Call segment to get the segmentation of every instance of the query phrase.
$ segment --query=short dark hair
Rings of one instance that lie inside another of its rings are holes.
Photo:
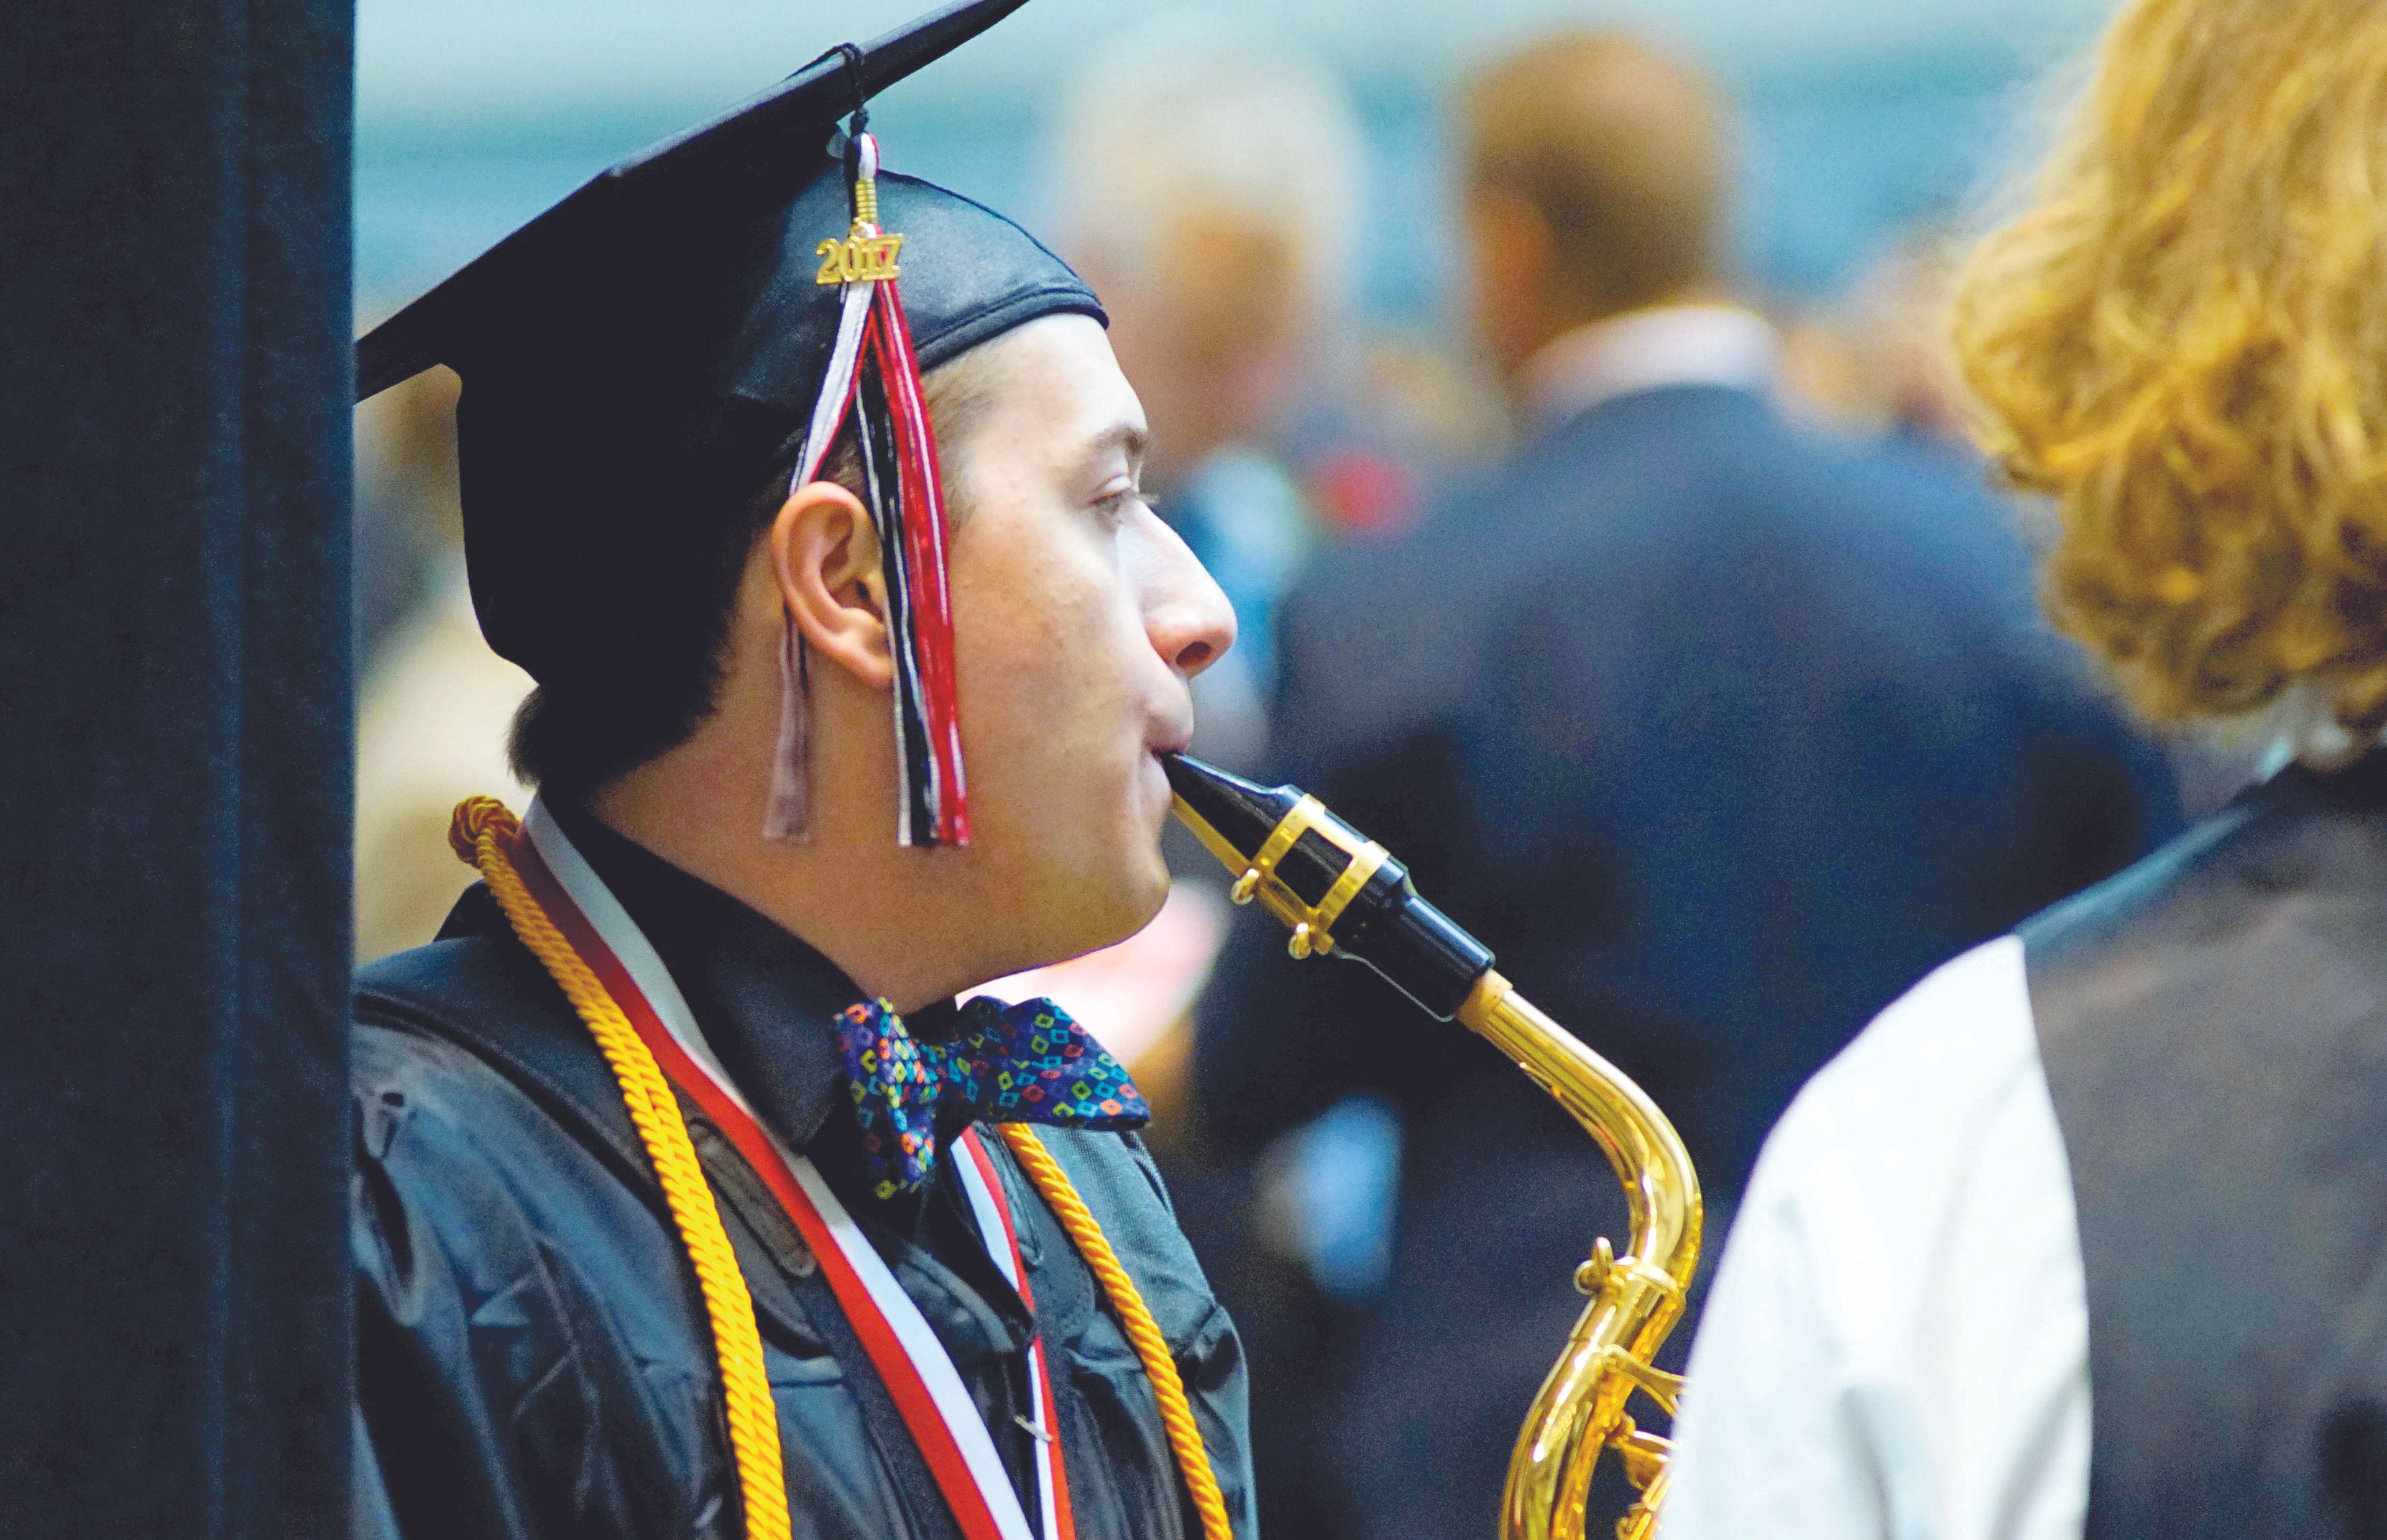
[[[1564,29],[1530,43],[1478,72],[1460,100],[1466,163],[1475,185],[1503,188],[1522,197],[1547,219],[1556,241],[1557,275],[1568,299],[1602,313],[1658,303],[1714,276],[1724,232],[1731,158],[1726,107],[1718,87],[1699,69],[1639,38],[1618,32]]]
[[[640,610],[634,622],[640,633],[636,663],[587,676],[543,680],[517,708],[509,737],[509,757],[518,780],[561,801],[575,802],[686,742],[716,709],[738,589],[753,550],[786,502],[794,468],[793,454],[766,471],[730,517],[714,523],[697,582]],[[922,385],[938,448],[949,527],[959,527],[964,512],[960,471],[966,448],[988,401],[982,372],[968,367],[979,355],[973,350],[928,373]],[[818,477],[865,497],[858,444],[850,423],[827,455]]]

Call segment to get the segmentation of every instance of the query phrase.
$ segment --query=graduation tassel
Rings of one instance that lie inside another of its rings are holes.
[[[901,532],[910,613],[936,820],[935,843],[966,844],[969,839],[966,786],[958,728],[953,618],[944,537],[947,526],[937,452],[898,283],[889,279],[873,320],[900,472]]]
[[[898,839],[907,847],[968,843],[966,778],[959,737],[951,601],[944,537],[946,524],[935,443],[898,282],[902,236],[880,231],[877,198],[878,145],[858,113],[849,148],[853,159],[853,222],[847,239],[823,241],[817,282],[843,287],[840,330],[789,491],[812,482],[849,415],[854,425],[868,504],[880,542],[894,669],[891,708],[899,764]],[[788,725],[803,709],[796,670],[789,670],[782,707],[781,749],[764,834],[780,841],[802,839],[810,776],[789,758],[805,751],[804,736]]]

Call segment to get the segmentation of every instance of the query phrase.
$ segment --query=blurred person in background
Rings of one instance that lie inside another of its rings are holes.
[[[1068,87],[1057,118],[1053,159],[1061,251],[1104,297],[1121,368],[1136,384],[1152,423],[1153,455],[1145,474],[1162,513],[1211,571],[1236,607],[1239,646],[1196,683],[1201,753],[1226,766],[1249,769],[1261,758],[1275,671],[1272,635],[1275,610],[1319,538],[1313,511],[1277,450],[1289,418],[1330,374],[1321,360],[1348,313],[1364,150],[1354,112],[1334,80],[1289,54],[1282,36],[1244,37],[1192,13],[1174,13],[1130,33],[1087,62]]]
[[[1859,276],[1848,306],[1850,325],[1871,367],[1886,432],[1902,440],[1973,461],[1977,453],[1964,429],[1961,387],[1939,322],[1950,285],[1955,246],[1949,232],[1926,222],[1911,228]]]
[[[1278,629],[1283,687],[1274,765],[1411,864],[1421,889],[1499,952],[1502,971],[1645,1085],[1677,1121],[1708,1184],[1711,1234],[1722,1234],[1760,1137],[1801,1081],[1883,1004],[1937,963],[2129,862],[2176,827],[2176,799],[2163,760],[2093,694],[2030,612],[2027,571],[2004,507],[1939,457],[1845,442],[1787,421],[1772,398],[1775,337],[1762,318],[1732,302],[1721,268],[1731,168],[1724,103],[1702,75],[1636,38],[1560,32],[1484,69],[1459,101],[1465,272],[1475,330],[1525,425],[1512,461],[1452,499],[1404,541],[1320,562],[1286,602]],[[1564,1115],[1485,1044],[1421,1015],[1363,970],[1290,963],[1279,938],[1240,927],[1203,1008],[1195,1073],[1209,1135],[1255,1148],[1355,1090],[1384,1095],[1407,1126],[1389,1286],[1334,1339],[1333,1394],[1319,1435],[1358,1535],[1488,1534],[1518,1423],[1582,1303],[1568,1282],[1596,1232],[1621,1233],[1623,1205],[1601,1156]]]
[[[1972,464],[1978,459],[1962,419],[1961,392],[1939,322],[1951,274],[1953,236],[1933,221],[1909,225],[1860,269],[1843,292],[1819,307],[1797,309],[1778,320],[1782,339],[1777,385],[1787,406],[1852,432],[1879,435]]]
[[[2387,1534],[2387,1334],[2377,1243],[2387,1210],[2387,10],[2343,0],[2135,0],[2108,34],[2092,84],[2021,213],[1983,243],[1957,288],[1956,339],[1989,448],[2016,484],[2054,499],[2059,531],[2046,565],[2049,606],[2154,721],[2202,726],[2267,714],[2280,768],[2223,813],[2128,873],[1937,970],[1812,1081],[1765,1145],[1698,1337],[1664,1534],[1672,1540],[2078,1540],[2082,1535],[2201,1540]]]
[[[405,610],[377,625],[378,642],[367,651],[359,699],[356,802],[356,958],[361,964],[429,941],[474,877],[446,849],[446,831],[458,801],[482,791],[526,801],[506,754],[509,725],[533,683],[527,674],[489,649],[474,616],[466,578],[454,432],[459,381],[451,371],[436,370],[404,383],[359,410],[360,460],[370,462],[385,523],[405,524],[423,570]],[[360,611],[367,607],[366,573],[360,573]]]

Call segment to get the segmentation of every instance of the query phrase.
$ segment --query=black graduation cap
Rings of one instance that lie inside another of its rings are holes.
[[[596,690],[659,663],[637,620],[642,605],[683,601],[717,585],[718,522],[743,516],[773,473],[808,471],[839,430],[859,434],[890,573],[901,658],[895,715],[908,775],[899,826],[907,843],[966,839],[966,816],[951,692],[950,619],[943,612],[942,518],[933,449],[917,400],[918,374],[1013,327],[1051,313],[1104,314],[1091,288],[1024,231],[981,205],[913,178],[875,172],[876,142],[863,132],[866,99],[991,26],[1025,0],[958,0],[864,46],[833,50],[760,97],[604,171],[360,340],[359,400],[438,363],[458,371],[461,488],[473,601],[488,643],[549,688]]]

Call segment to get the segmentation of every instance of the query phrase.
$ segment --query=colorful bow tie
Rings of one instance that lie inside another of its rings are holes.
[[[1008,1005],[979,996],[960,1007],[960,1029],[949,1042],[920,1042],[884,1001],[851,1006],[836,1018],[854,1111],[879,1198],[923,1188],[933,1173],[938,1153],[939,1113],[966,1108],[968,1121],[1040,1123],[1098,1130],[1137,1128],[1150,1122],[1150,1110],[1121,1065],[1080,1025],[1048,999]]]

